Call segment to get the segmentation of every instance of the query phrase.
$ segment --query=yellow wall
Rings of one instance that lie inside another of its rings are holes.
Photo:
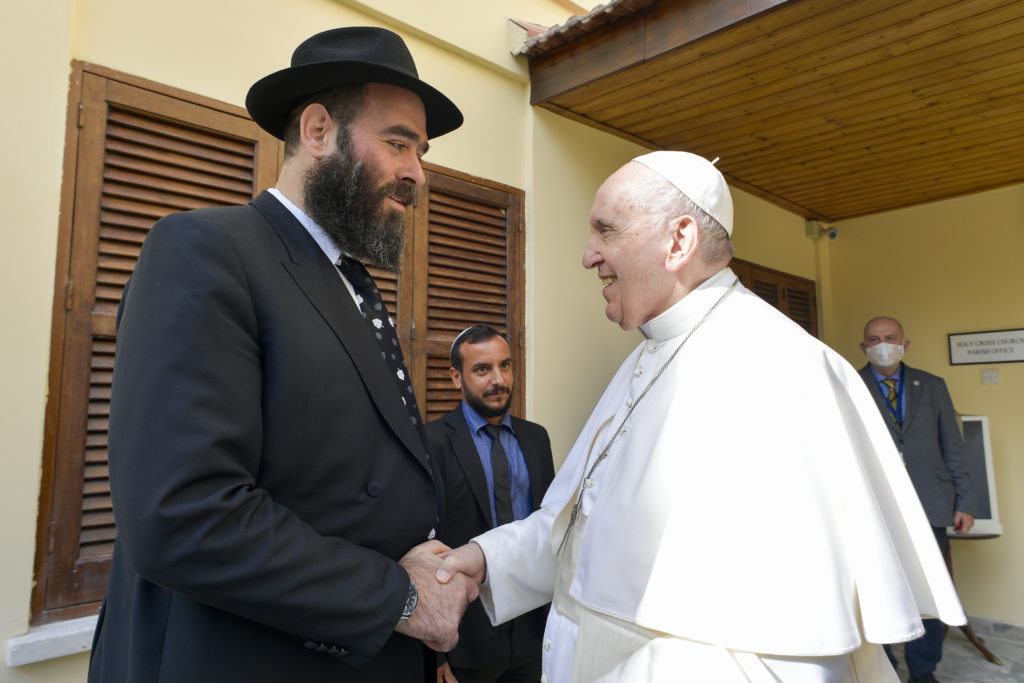
[[[390,3],[395,22],[386,22],[378,12],[360,13],[360,3],[329,0],[239,0],[156,2],[152,0],[12,0],[4,4],[4,18],[0,25],[0,81],[10,97],[0,116],[6,135],[4,160],[0,165],[0,186],[5,194],[0,222],[6,258],[0,274],[3,308],[10,332],[0,336],[0,449],[5,465],[0,491],[5,510],[0,542],[0,643],[27,630],[33,566],[49,356],[50,330],[69,68],[71,59],[87,61],[241,106],[248,86],[258,78],[287,65],[292,50],[303,38],[330,27],[360,24],[385,25],[404,34],[423,77],[459,103],[468,121],[460,130],[434,142],[428,161],[529,190],[527,166],[532,122],[525,65],[508,54],[505,17],[493,3],[448,0],[449,13],[425,13],[419,2],[374,3],[378,9]],[[0,681],[83,681],[86,655],[76,655],[12,669],[0,664]],[[565,9],[547,0],[527,0],[515,7],[555,24],[566,19]],[[487,41],[462,45],[445,41],[480,40],[482,26],[487,27]]]
[[[0,455],[4,470],[0,483],[0,495],[4,508],[0,533],[0,643],[26,630],[32,577],[43,433],[43,410],[47,389],[48,355],[56,246],[56,229],[63,157],[64,124],[70,53],[71,3],[66,0],[21,0],[5,4],[0,29],[0,82],[6,106],[0,107],[0,130],[4,130],[4,153],[0,168],[0,240],[3,257],[0,279],[4,334],[0,335]],[[8,680],[48,680],[51,671],[69,668],[62,663],[38,668],[41,672]],[[0,664],[0,680],[7,680],[4,667]],[[82,680],[80,669],[77,679],[66,677],[52,680]]]
[[[530,274],[531,345],[528,349],[533,367],[530,386],[532,408],[531,416],[549,429],[556,466],[562,463],[577,435],[619,364],[641,339],[638,332],[627,333],[608,321],[604,314],[605,304],[596,272],[582,267],[582,253],[589,236],[589,213],[594,194],[603,180],[620,166],[647,150],[538,109],[534,124],[534,163],[532,240],[534,245],[533,267]]]
[[[1024,569],[1024,499],[1019,492],[1024,476],[1024,363],[950,366],[948,352],[948,333],[1024,328],[1024,228],[1024,184],[998,190],[839,223],[840,240],[830,243],[836,335],[829,342],[859,368],[865,360],[858,346],[865,321],[878,314],[899,318],[911,343],[905,362],[945,378],[958,412],[988,416],[1000,518],[1004,532],[1000,539],[955,541],[953,545],[955,581],[969,615],[1024,625],[1024,597],[1019,588]],[[981,372],[997,369],[1000,384],[982,385]]]
[[[527,347],[528,415],[548,425],[559,463],[616,366],[639,339],[605,320],[597,276],[580,265],[592,195],[605,176],[643,149],[529,106],[525,64],[507,54],[504,4],[519,18],[551,24],[565,20],[565,9],[550,0],[517,0],[513,3],[446,0],[444,13],[415,0],[374,0],[372,8],[351,0],[177,0],[8,0],[0,27],[0,83],[16,104],[0,110],[6,153],[0,167],[0,186],[4,193],[0,229],[7,257],[0,274],[3,309],[10,333],[0,336],[0,451],[5,465],[0,491],[5,511],[0,540],[0,643],[27,630],[38,502],[69,61],[80,59],[239,105],[250,82],[284,65],[298,41],[327,27],[355,24],[387,25],[405,35],[424,78],[451,96],[466,112],[467,125],[433,144],[429,161],[524,189],[527,197]],[[1014,449],[1022,442],[1024,426],[1014,425],[1012,405],[1021,405],[1021,366],[1000,365],[1001,385],[980,387],[979,368],[945,367],[945,332],[1024,326],[1020,316],[1021,270],[1012,257],[1023,252],[1024,194],[1021,187],[844,224],[839,242],[808,241],[802,219],[740,192],[735,192],[737,256],[818,281],[824,335],[854,361],[862,319],[882,310],[904,318],[914,345],[907,360],[946,376],[959,409],[991,416],[1005,538],[957,546],[958,581],[971,614],[1024,624],[1024,599],[1015,589],[1024,550],[1012,534],[1024,515],[1006,484],[1022,477]],[[9,669],[0,664],[0,681],[83,681],[86,655]],[[881,244],[901,258],[903,273],[891,280],[870,276],[870,259]]]
[[[733,242],[737,258],[755,262],[763,266],[812,280],[819,279],[815,258],[817,242],[806,238],[803,218],[761,200],[741,190],[732,188],[735,215],[734,220]]]

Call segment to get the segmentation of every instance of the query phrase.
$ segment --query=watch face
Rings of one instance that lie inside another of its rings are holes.
[[[410,581],[409,591],[402,617],[403,620],[408,619],[413,613],[418,603],[418,591],[414,583]]]

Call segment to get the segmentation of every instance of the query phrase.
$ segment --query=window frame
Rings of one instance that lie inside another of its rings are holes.
[[[280,169],[281,143],[253,125],[243,108],[76,59],[71,64],[65,134],[65,142],[51,324],[48,391],[44,420],[41,481],[29,624],[35,626],[95,615],[102,600],[76,600],[77,585],[105,586],[110,564],[109,556],[79,563],[85,459],[85,428],[82,417],[88,422],[89,382],[94,313],[97,258],[77,258],[75,249],[91,236],[83,236],[82,213],[96,210],[103,184],[100,177],[87,177],[85,165],[106,158],[106,137],[95,133],[108,125],[109,92],[116,91],[116,96],[138,97],[136,108],[150,115],[186,122],[199,127],[215,119],[250,129],[254,146],[253,169],[253,195],[273,184]],[[98,318],[100,328],[113,328],[113,315]],[[210,125],[209,129],[228,136],[222,125]],[[118,103],[131,109],[135,99]],[[94,88],[102,87],[103,97],[98,100]],[[76,574],[76,562],[83,571],[82,577]]]

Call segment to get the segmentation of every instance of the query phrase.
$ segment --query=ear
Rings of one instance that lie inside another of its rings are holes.
[[[314,159],[319,159],[333,152],[336,141],[336,124],[326,108],[322,104],[314,103],[307,106],[300,115],[299,128],[301,144]]]
[[[910,344],[910,340],[906,339],[904,342],[903,346],[904,350],[905,351],[909,350]]]
[[[451,380],[456,388],[461,391],[462,389],[462,383],[461,374],[458,370],[453,367],[449,367],[449,373]]]
[[[866,353],[867,344],[863,342],[861,342],[860,345],[862,352]]]
[[[672,220],[669,229],[669,249],[666,258],[666,269],[672,272],[676,272],[695,259],[699,249],[701,236],[699,224],[692,216],[682,215]]]

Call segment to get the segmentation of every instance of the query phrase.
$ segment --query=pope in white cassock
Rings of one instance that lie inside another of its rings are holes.
[[[479,597],[496,625],[551,601],[543,648],[543,682],[741,681],[830,682],[898,680],[880,644],[907,641],[922,634],[921,613],[957,625],[966,620],[924,514],[880,414],[859,375],[844,359],[745,288],[730,269],[733,204],[723,176],[705,159],[683,152],[656,152],[633,159],[604,182],[595,196],[583,264],[601,277],[608,318],[628,331],[640,326],[645,338],[621,366],[598,403],[536,513],[486,533],[450,553],[437,574],[442,582],[457,569],[485,582]]]

